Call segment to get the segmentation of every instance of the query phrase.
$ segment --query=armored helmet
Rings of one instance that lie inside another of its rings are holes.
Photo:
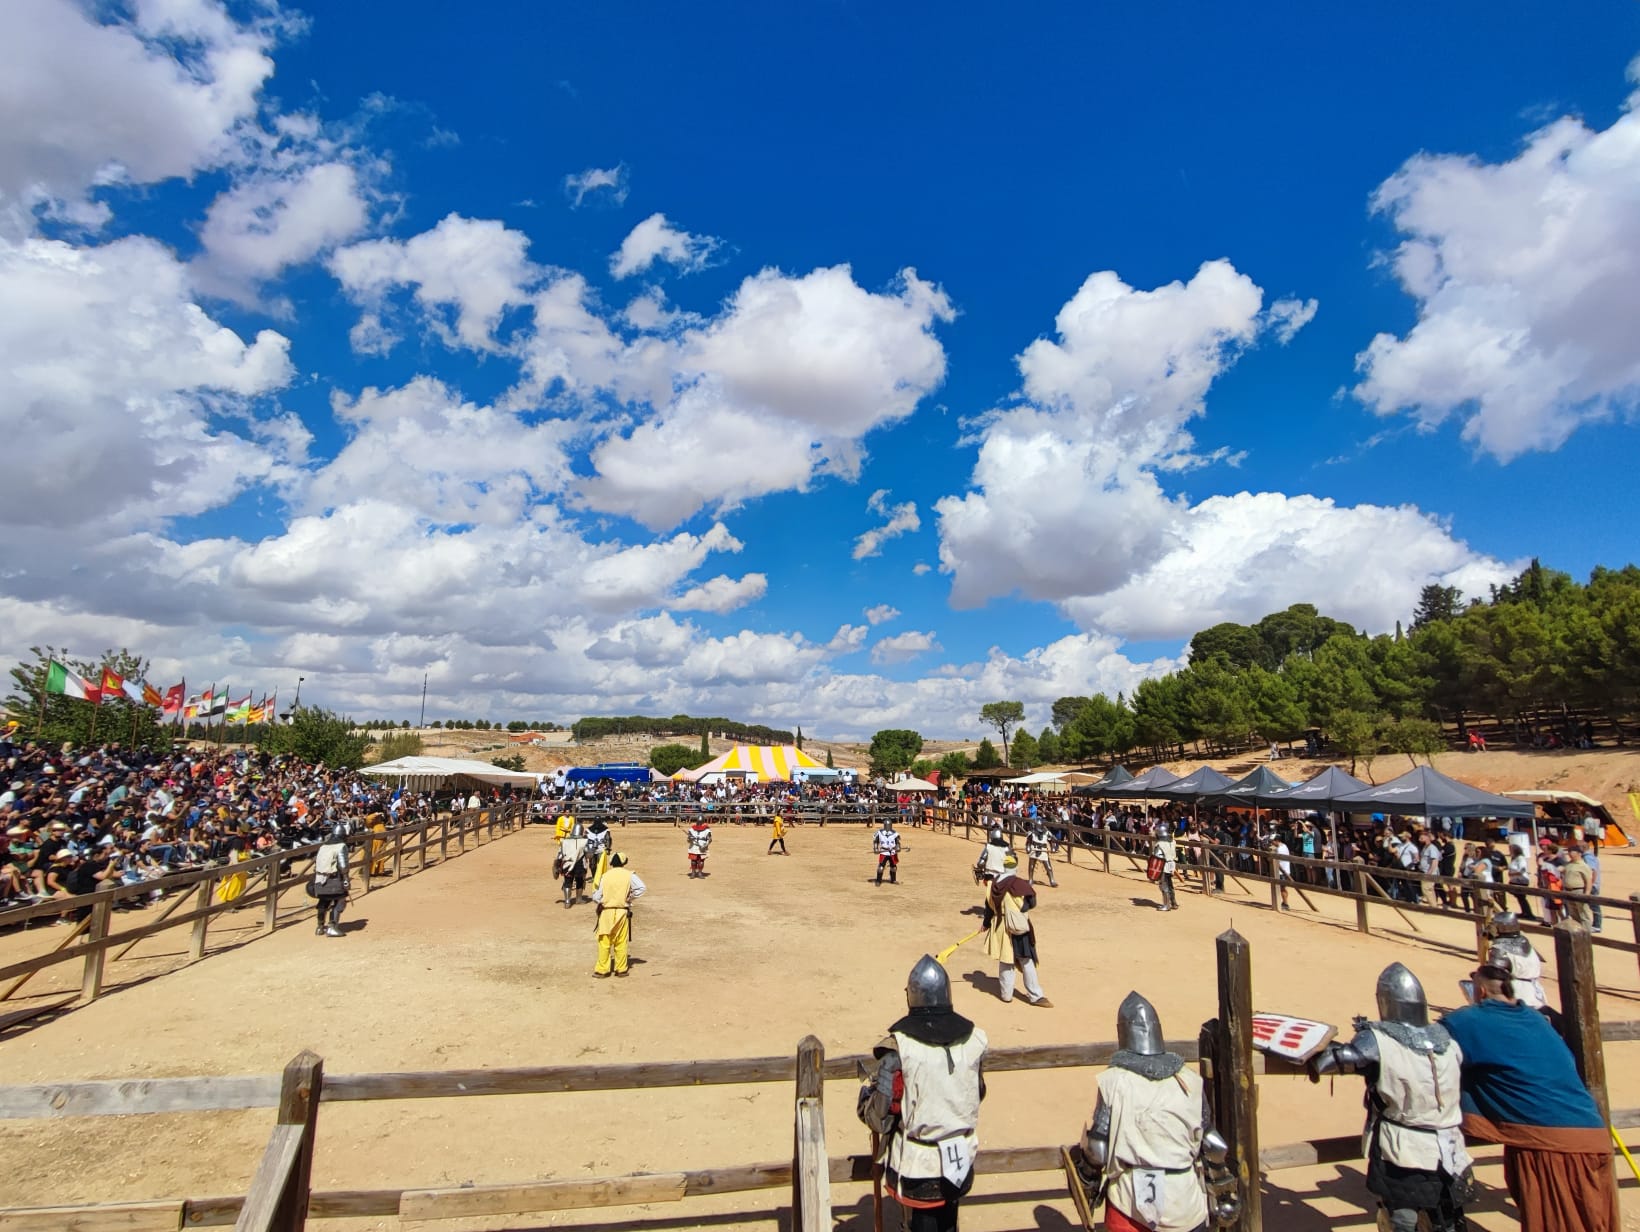
[[[997,844],[1002,844],[1004,841],[1004,835],[1001,825],[992,825],[988,833],[988,841]]]
[[[1156,1011],[1150,1002],[1136,991],[1131,991],[1119,1006],[1117,1022],[1117,1041],[1120,1048],[1140,1056],[1156,1056],[1166,1052],[1161,1025]]]
[[[1501,912],[1491,917],[1489,928],[1492,936],[1496,938],[1519,935],[1521,931],[1519,916],[1514,912]]]
[[[1428,1008],[1424,991],[1417,977],[1403,964],[1396,962],[1385,968],[1379,977],[1376,989],[1377,1007],[1381,1020],[1419,1027],[1428,1026]]]
[[[332,825],[330,832],[331,839],[339,841],[347,839],[348,831],[345,824],[338,822]]]
[[[938,1008],[949,1009],[952,1004],[950,981],[944,966],[933,957],[925,954],[916,963],[909,974],[906,990],[908,1008]]]

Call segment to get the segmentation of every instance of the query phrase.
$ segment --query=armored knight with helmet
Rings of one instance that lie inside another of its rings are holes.
[[[1156,1009],[1135,990],[1122,1001],[1117,1017],[1118,1050],[1099,1078],[1094,1113],[1070,1159],[1091,1203],[1106,1203],[1105,1227],[1112,1232],[1187,1232],[1234,1223],[1241,1209],[1234,1175],[1228,1164],[1229,1145],[1214,1126],[1202,1079],[1175,1053],[1167,1051]]]
[[[878,1136],[889,1193],[903,1207],[905,1232],[956,1232],[959,1200],[972,1186],[979,1109],[985,1088],[982,1070],[988,1042],[985,1032],[953,1009],[949,976],[937,959],[925,954],[913,967],[906,986],[907,1014],[890,1026],[888,1035],[876,1046],[874,1067],[859,1094],[858,1115]]]
[[[1442,1024],[1430,1022],[1424,990],[1414,973],[1397,961],[1380,973],[1376,990],[1378,1020],[1356,1019],[1356,1035],[1347,1043],[1329,1045],[1307,1062],[1313,1082],[1332,1074],[1360,1074],[1366,1081],[1363,1152],[1368,1162],[1367,1187],[1380,1200],[1379,1227],[1394,1232],[1462,1232],[1467,1226],[1462,1208],[1473,1193],[1472,1161],[1466,1150],[1461,1126],[1460,1089],[1461,1049]]]

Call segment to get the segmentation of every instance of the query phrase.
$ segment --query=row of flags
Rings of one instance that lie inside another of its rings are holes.
[[[144,681],[129,681],[105,665],[97,683],[79,675],[54,659],[47,666],[44,690],[46,694],[60,695],[100,705],[105,700],[120,697],[137,704],[160,708],[165,721],[183,723],[220,721],[248,725],[275,721],[277,693],[263,696],[261,702],[253,702],[254,692],[234,702],[227,687],[218,691],[215,685],[200,694],[187,696],[185,680],[162,691]]]

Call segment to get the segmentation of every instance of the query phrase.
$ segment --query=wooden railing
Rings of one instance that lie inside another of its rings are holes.
[[[1589,937],[1593,948],[1632,955],[1640,962],[1640,894],[1620,898],[1492,883],[1351,862],[1270,853],[1267,849],[1219,844],[1188,836],[1177,839],[1179,855],[1174,887],[1213,897],[1220,880],[1267,885],[1271,910],[1279,906],[1282,886],[1315,910],[1311,895],[1354,902],[1357,931],[1371,933],[1370,908],[1393,910],[1414,933],[1422,932],[1413,917],[1421,915],[1471,921],[1475,929],[1477,957],[1484,959],[1488,943],[1487,928],[1492,916],[1504,910],[1505,898],[1538,902],[1587,903],[1628,922],[1631,941],[1594,933]],[[1112,860],[1126,860],[1131,869],[1143,871],[1155,839],[1143,834],[1050,820],[1048,829],[1067,835],[1054,857],[1073,867],[1078,853],[1098,861],[1101,872],[1110,873]],[[944,817],[938,808],[923,809],[926,824],[954,833],[962,825],[967,838],[976,828],[982,840],[989,825],[1000,825],[1013,837],[1021,831],[1018,819],[953,812]],[[1392,897],[1386,887],[1396,882],[1442,887],[1456,896],[1466,889],[1482,909],[1468,913],[1457,906],[1442,906]],[[1522,932],[1545,937],[1554,935],[1551,926],[1521,917]],[[1311,872],[1310,879],[1283,878],[1275,871],[1277,862]],[[1326,884],[1329,869],[1337,880],[1337,885]],[[1345,884],[1364,888],[1344,889]]]
[[[790,824],[880,826],[885,819],[903,823],[908,816],[891,803],[862,808],[815,803],[779,804],[756,802],[722,802],[709,806],[697,801],[570,800],[547,801],[545,812],[534,815],[536,820],[550,820],[559,813],[569,813],[585,823],[600,818],[611,824],[655,824],[688,825],[701,816],[713,824],[768,824],[777,812]]]
[[[190,927],[189,960],[196,961],[205,955],[211,921],[224,914],[262,907],[261,936],[278,928],[281,896],[290,888],[306,884],[317,843],[130,885],[115,886],[84,895],[44,901],[0,913],[0,929],[83,912],[73,929],[47,952],[0,967],[0,1002],[7,1000],[38,972],[69,961],[83,963],[79,1000],[93,1001],[103,990],[109,955],[120,960],[144,939],[172,929]],[[436,851],[435,862],[449,859],[452,842],[458,854],[518,827],[524,805],[512,804],[492,809],[470,810],[391,830],[362,832],[348,838],[350,868],[360,893],[369,893],[375,881],[398,878],[429,866],[429,851]],[[145,903],[156,890],[176,897],[156,918],[129,929],[112,929],[114,907],[125,902]],[[244,878],[244,891],[229,901],[216,901],[218,887],[235,876]],[[30,1013],[45,1012],[76,1000],[72,997],[31,1008]],[[11,1014],[0,1025],[9,1025],[22,1015]],[[371,867],[391,864],[377,875]],[[411,856],[417,859],[413,870],[406,866]]]
[[[864,1055],[827,1058],[818,1039],[808,1036],[794,1056],[630,1064],[325,1076],[319,1057],[304,1052],[280,1076],[119,1080],[0,1087],[0,1119],[146,1114],[277,1106],[279,1115],[248,1194],[85,1206],[0,1210],[0,1232],[85,1227],[187,1228],[232,1225],[247,1232],[298,1232],[309,1218],[397,1216],[402,1221],[530,1215],[538,1212],[678,1202],[694,1197],[790,1187],[793,1232],[822,1232],[831,1225],[831,1185],[871,1180],[875,1163],[869,1154],[829,1158],[825,1154],[824,1083],[855,1079]],[[683,1087],[750,1083],[795,1083],[793,1146],[790,1158],[687,1171],[445,1187],[307,1192],[320,1103],[363,1100],[446,1098]],[[1217,938],[1218,1012],[1196,1040],[1169,1041],[1165,1047],[1201,1065],[1217,1123],[1231,1145],[1231,1159],[1245,1195],[1258,1195],[1261,1173],[1361,1158],[1359,1133],[1260,1148],[1255,1084],[1258,1073],[1299,1073],[1295,1067],[1253,1052],[1251,957],[1249,944],[1232,930]],[[1599,1024],[1587,932],[1564,924],[1556,930],[1562,1005],[1567,1007],[1568,1043],[1603,1113],[1608,1107],[1602,1041],[1640,1039],[1640,1023]],[[1104,1042],[999,1048],[986,1055],[987,1073],[1106,1065],[1118,1046]],[[975,1167],[986,1175],[1058,1172],[1061,1147],[1052,1145],[980,1150]],[[1246,1202],[1236,1232],[1262,1232],[1262,1211],[1257,1198]],[[1618,1128],[1640,1127],[1640,1108],[1608,1114]]]

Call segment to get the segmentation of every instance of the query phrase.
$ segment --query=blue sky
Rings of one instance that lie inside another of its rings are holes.
[[[155,677],[292,692],[361,717],[414,715],[427,674],[430,717],[573,718],[608,712],[723,714],[842,738],[905,725],[935,736],[977,736],[980,704],[1017,697],[1037,727],[1058,695],[1121,690],[1175,664],[1191,631],[1305,601],[1374,632],[1392,627],[1431,580],[1480,594],[1534,555],[1575,574],[1630,561],[1636,498],[1625,474],[1640,383],[1640,11],[1630,4],[1445,6],[1316,14],[1313,6],[1056,6],[1019,18],[929,6],[556,7],[517,4],[284,7],[149,0],[120,6],[20,0],[0,14],[0,367],[12,394],[0,409],[18,452],[1,504],[0,655],[46,641],[85,655],[124,644],[152,657]]]

